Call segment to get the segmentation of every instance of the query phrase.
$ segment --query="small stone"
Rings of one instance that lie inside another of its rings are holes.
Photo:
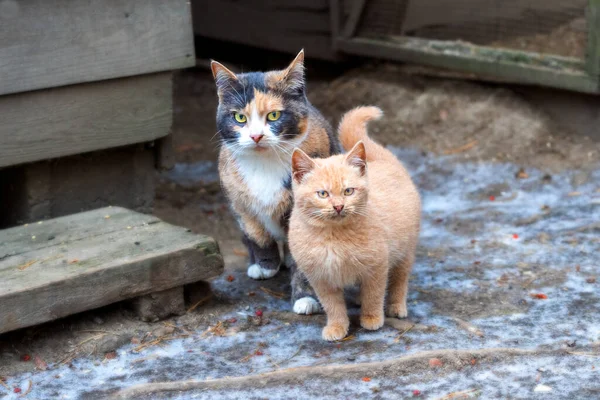
[[[518,172],[516,173],[515,177],[518,179],[527,179],[529,176],[524,169],[525,168],[520,168]]]
[[[55,239],[55,236],[54,235],[50,235],[47,240],[49,241]]]
[[[348,359],[346,360],[353,362],[356,360],[356,357],[352,356],[350,356],[346,358]]]
[[[590,284],[592,284],[596,283],[596,277],[590,277],[586,279],[586,282]]]
[[[160,337],[167,336],[173,333],[175,329],[171,326],[166,326],[155,329],[152,333],[155,337]]]
[[[94,343],[93,349],[99,354],[104,354],[113,352],[120,347],[125,345],[130,342],[130,338],[126,335],[114,335],[110,334],[103,337]]]
[[[137,241],[133,243],[136,245],[140,245],[140,242]]]
[[[552,176],[549,174],[547,174],[543,176],[542,179],[543,182],[551,182],[552,180]]]
[[[554,390],[550,387],[545,385],[539,384],[534,388],[534,392],[551,392]]]

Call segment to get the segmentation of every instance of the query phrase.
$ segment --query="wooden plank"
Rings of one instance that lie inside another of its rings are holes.
[[[521,21],[533,11],[540,14],[556,15],[579,7],[583,10],[588,0],[572,0],[568,1],[560,0],[462,0],[458,6],[456,0],[420,0],[416,1],[409,1],[405,22],[404,31],[411,32],[422,28],[434,26],[441,30],[443,26],[456,25],[467,25],[471,23],[477,23],[502,19],[506,20]]]
[[[175,152],[173,148],[173,136],[171,132],[170,134],[158,140],[156,144],[156,168],[162,170],[169,170],[173,168],[175,164],[176,157]]]
[[[0,12],[0,95],[72,84],[171,70],[193,66],[195,58],[190,6],[188,0],[54,0],[21,0],[13,3],[12,12]]]
[[[342,33],[342,37],[346,39],[351,38],[355,33],[361,18],[366,2],[366,0],[354,0],[350,14],[344,25],[344,28]]]
[[[296,0],[244,0],[244,4],[245,4],[253,8],[258,8],[266,10],[275,10],[304,11],[308,10],[315,11],[327,11],[329,6],[329,0],[304,0],[300,1]]]
[[[331,31],[332,45],[335,51],[337,50],[336,45],[337,47],[337,39],[339,36],[341,31],[342,11],[340,3],[341,0],[330,0],[330,17]]]
[[[600,0],[589,0],[587,12],[588,25],[588,36],[586,60],[586,70],[592,77],[600,78]]]
[[[477,58],[472,55],[466,56],[460,53],[430,52],[420,50],[415,46],[409,46],[398,41],[355,38],[347,40],[339,40],[338,45],[340,50],[351,54],[413,63],[474,73],[484,80],[488,76],[509,83],[514,83],[553,87],[588,93],[598,93],[598,81],[581,71],[569,70],[556,70],[525,65],[514,62],[502,61],[494,59]],[[410,38],[411,43],[421,43],[422,47],[426,47],[431,41],[422,39]]]
[[[337,60],[336,52],[332,49],[330,18],[329,10],[319,11],[297,10],[264,9],[257,7],[252,7],[245,3],[233,0],[216,0],[210,3],[210,7],[206,7],[203,2],[196,0],[192,9],[195,35],[293,54],[297,54],[300,49],[304,48],[307,56],[328,60]]]
[[[161,221],[155,216],[132,212],[122,207],[105,207],[105,215],[99,215],[97,211],[91,212],[79,213],[77,218],[58,218],[24,225],[7,229],[0,231],[0,260],[30,252],[50,248],[62,243],[75,242],[89,237],[99,230],[105,234],[122,231],[129,227],[134,228],[157,223]]]
[[[20,235],[22,250],[13,255],[0,259],[0,333],[41,323],[127,299],[172,288],[216,276],[223,271],[223,261],[216,242],[211,238],[191,233],[187,229],[170,225],[163,222],[145,223],[148,217],[124,210],[117,210],[113,207],[65,217],[39,225],[33,225],[27,234]],[[41,236],[52,230],[58,238],[69,234],[70,240],[47,247],[31,247],[31,232]],[[0,231],[0,244],[11,239],[21,228]],[[121,215],[124,219],[112,222],[103,218],[110,213]],[[132,224],[130,230],[121,223],[127,218]]]
[[[128,78],[44,90],[0,97],[0,167],[47,159],[148,141],[167,135],[172,123],[172,73],[160,73]]]

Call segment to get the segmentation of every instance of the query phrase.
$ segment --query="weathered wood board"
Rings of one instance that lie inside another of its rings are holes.
[[[288,0],[276,2],[270,0],[266,2],[253,1],[215,0],[208,5],[199,0],[193,0],[193,7],[194,33],[200,36],[272,50],[293,54],[297,54],[300,49],[304,48],[308,57],[329,60],[336,60],[338,56],[333,49],[332,42],[329,7],[329,0],[312,0],[303,2]]]
[[[435,26],[441,30],[445,26],[456,24],[460,25],[484,21],[491,21],[501,19],[507,20],[522,21],[527,14],[537,13],[542,15],[547,14],[556,15],[577,7],[585,7],[587,0],[572,0],[568,1],[560,0],[464,0],[459,3],[454,0],[420,0],[416,1],[409,1],[405,22],[404,31],[412,31],[426,27]]]
[[[195,61],[191,13],[189,0],[25,0],[0,0],[0,95],[86,82],[171,70],[193,66]]]
[[[172,122],[172,72],[154,74],[83,84],[4,96],[0,96],[0,167],[76,154],[153,140],[168,135]]]
[[[401,38],[405,40],[383,39],[354,38],[345,40],[340,38],[337,42],[337,48],[349,54],[406,62],[447,69],[468,72],[483,80],[491,76],[493,81],[521,84],[552,87],[596,94],[599,92],[598,80],[586,74],[582,68],[578,70],[573,69],[557,70],[508,61],[503,61],[487,57],[479,57],[469,54],[435,52],[422,50],[435,41],[416,38]],[[421,43],[422,47],[414,46],[413,43]],[[412,45],[405,44],[409,39]]]
[[[118,207],[108,207],[92,211],[0,231],[0,329],[1,333],[49,321],[123,300],[184,285],[217,276],[223,271],[223,261],[217,244],[212,238],[191,233],[187,229],[170,225],[152,216],[137,213]]]

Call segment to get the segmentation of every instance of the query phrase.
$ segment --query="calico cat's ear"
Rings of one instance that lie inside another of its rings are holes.
[[[296,148],[293,153],[292,158],[292,174],[293,178],[296,183],[300,183],[305,175],[310,172],[314,169],[315,165],[314,161],[304,152],[300,149]]]
[[[351,150],[347,153],[346,158],[346,162],[350,165],[359,168],[361,176],[364,176],[366,172],[366,152],[364,144],[361,140],[355,144]]]
[[[235,74],[224,66],[218,62],[211,60],[211,70],[217,86],[219,94],[232,84],[231,83],[235,82],[238,80]]]
[[[304,50],[302,49],[295,58],[292,62],[284,71],[282,79],[282,83],[284,84],[285,90],[294,93],[303,93],[305,86],[304,61]]]

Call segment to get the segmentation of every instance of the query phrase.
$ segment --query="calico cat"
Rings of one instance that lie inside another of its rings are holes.
[[[366,133],[366,122],[381,117],[381,110],[375,107],[359,107],[345,114],[339,126],[340,138],[343,148],[350,151],[345,155],[336,155],[326,159],[313,159],[300,149],[293,152],[293,191],[295,202],[290,222],[289,246],[299,269],[304,272],[315,291],[327,315],[327,323],[322,333],[324,340],[342,340],[348,332],[349,324],[344,297],[344,287],[360,283],[361,327],[371,330],[379,329],[384,324],[384,302],[387,288],[387,315],[402,318],[407,316],[406,300],[409,274],[413,264],[420,226],[421,203],[418,192],[406,170],[393,154],[369,138]]]
[[[339,144],[330,125],[324,118],[307,100],[305,87],[304,54],[303,49],[286,69],[277,71],[235,74],[219,63],[212,60],[211,67],[216,82],[219,101],[217,113],[217,127],[221,142],[219,161],[219,173],[222,186],[243,233],[243,240],[249,251],[250,265],[247,272],[250,277],[256,279],[269,279],[278,272],[281,262],[277,241],[286,241],[290,211],[293,203],[291,188],[291,153],[297,147],[314,157],[326,157],[339,152]],[[321,311],[306,278],[296,269],[288,250],[285,264],[292,269],[292,301],[294,312],[301,314],[309,314]]]

